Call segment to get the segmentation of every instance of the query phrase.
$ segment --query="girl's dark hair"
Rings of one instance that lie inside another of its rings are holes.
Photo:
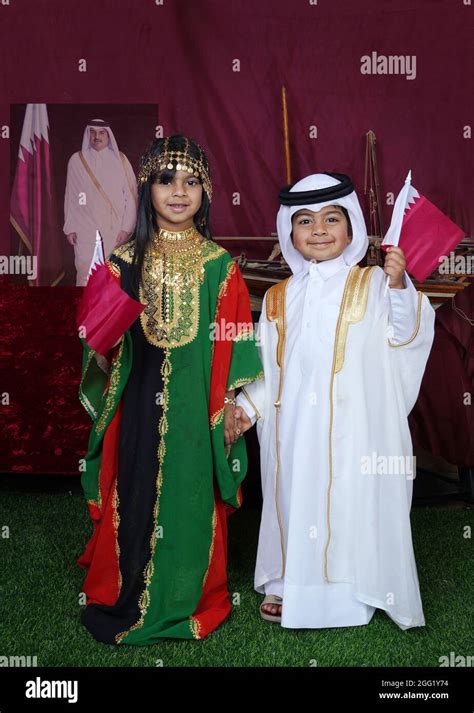
[[[138,182],[137,224],[130,240],[135,240],[134,253],[131,267],[132,273],[132,290],[137,300],[142,271],[145,252],[148,244],[159,229],[151,197],[151,186],[158,179],[171,180],[176,172],[176,168],[166,169],[152,173],[146,182]],[[208,159],[201,147],[191,139],[179,134],[168,137],[168,150],[183,151],[188,141],[188,152],[191,157],[202,161],[209,175]],[[194,225],[205,239],[212,240],[209,222],[209,214],[210,204],[208,194],[203,190],[201,206],[193,218]],[[161,155],[166,138],[161,138],[153,141],[141,158],[141,164],[148,158]],[[201,178],[197,179],[202,183]]]

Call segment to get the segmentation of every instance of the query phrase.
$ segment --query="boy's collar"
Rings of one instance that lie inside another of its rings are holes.
[[[327,280],[343,268],[348,267],[342,253],[338,256],[330,260],[315,262],[309,261],[309,267],[308,272],[310,277],[313,278]]]

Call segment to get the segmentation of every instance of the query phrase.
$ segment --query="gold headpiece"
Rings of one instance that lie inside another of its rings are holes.
[[[205,191],[208,196],[210,203],[212,199],[212,186],[208,170],[205,165],[203,160],[204,154],[202,148],[198,145],[200,153],[200,158],[193,158],[189,153],[189,140],[186,138],[184,150],[169,150],[169,136],[165,140],[162,152],[158,155],[152,155],[146,154],[142,159],[138,176],[139,183],[143,183],[148,180],[151,175],[167,168],[185,171],[201,179]]]

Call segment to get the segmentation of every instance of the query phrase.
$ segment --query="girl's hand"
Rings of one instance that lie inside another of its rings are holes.
[[[398,247],[389,247],[385,258],[384,267],[384,272],[390,276],[390,282],[389,284],[390,288],[401,289],[405,287],[403,279],[403,275],[406,268],[406,263],[404,253],[402,249]]]

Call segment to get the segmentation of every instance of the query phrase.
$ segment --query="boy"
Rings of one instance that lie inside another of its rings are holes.
[[[358,268],[368,246],[366,226],[351,180],[342,174],[314,174],[281,191],[277,227],[282,254],[292,270],[292,276],[268,290],[263,300],[259,331],[265,379],[245,386],[237,399],[235,436],[241,434],[256,422],[261,451],[263,504],[254,587],[266,595],[260,610],[263,618],[289,628],[317,628],[368,624],[376,608],[384,609],[402,630],[424,624],[409,518],[413,480],[412,447],[407,417],[415,402],[434,335],[434,311],[426,297],[416,291],[406,272],[402,249],[390,248],[383,267]]]

